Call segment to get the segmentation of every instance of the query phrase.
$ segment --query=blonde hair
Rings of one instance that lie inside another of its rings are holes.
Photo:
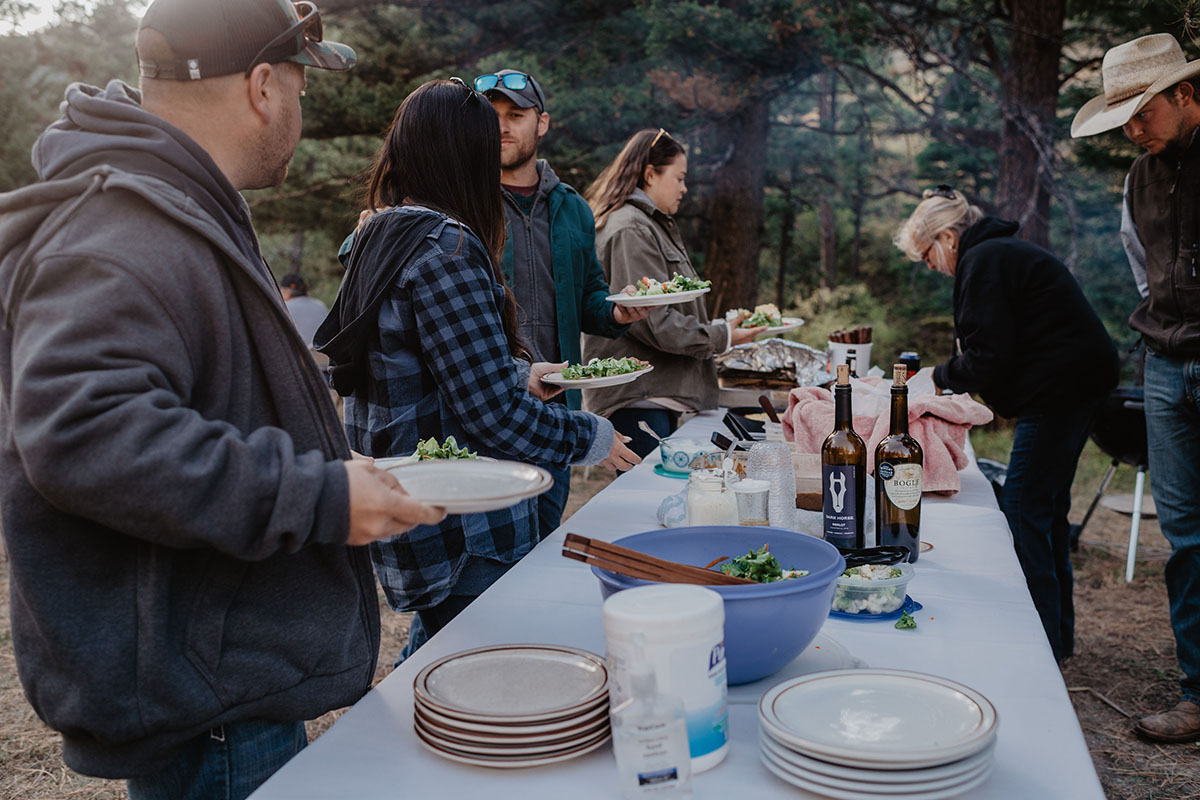
[[[907,221],[899,228],[893,238],[893,244],[913,262],[922,261],[924,255],[937,235],[947,230],[960,234],[983,218],[984,214],[980,208],[970,203],[960,191],[939,188],[939,190],[924,190],[923,198]],[[945,197],[947,193],[953,197]]]

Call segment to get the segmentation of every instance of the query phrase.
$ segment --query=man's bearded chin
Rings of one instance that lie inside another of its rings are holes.
[[[529,149],[520,149],[515,152],[511,158],[502,160],[501,167],[506,170],[515,170],[536,157],[538,146],[540,142],[540,137],[536,137]]]

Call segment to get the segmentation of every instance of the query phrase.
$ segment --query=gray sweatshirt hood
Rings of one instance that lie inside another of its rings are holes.
[[[239,249],[258,262],[262,259],[251,225],[248,206],[205,150],[184,132],[141,107],[141,93],[118,80],[113,80],[103,89],[79,83],[70,84],[60,108],[61,118],[49,126],[37,140],[32,151],[32,163],[42,182],[70,178],[101,165],[129,174],[157,178],[181,190],[216,220],[229,222],[224,227],[235,239]]]
[[[263,292],[278,298],[278,289],[262,257],[246,203],[205,150],[182,131],[140,107],[140,93],[115,79],[104,90],[78,83],[68,87],[61,118],[48,127],[34,145],[31,160],[42,181],[0,196],[0,299],[6,323],[15,312],[24,285],[30,276],[26,268],[32,257],[77,205],[96,192],[127,190],[140,195],[169,216],[198,231],[253,276]],[[287,316],[280,299],[280,311]]]

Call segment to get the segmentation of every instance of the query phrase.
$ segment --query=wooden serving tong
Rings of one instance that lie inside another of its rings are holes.
[[[565,538],[562,552],[563,556],[616,573],[639,579],[664,583],[678,583],[702,585],[737,585],[754,584],[751,580],[731,576],[724,573],[654,557],[622,546],[568,533]]]

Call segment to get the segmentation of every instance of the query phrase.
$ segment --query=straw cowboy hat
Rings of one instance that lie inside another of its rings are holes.
[[[1123,126],[1158,93],[1181,81],[1200,74],[1200,60],[1188,62],[1177,40],[1170,34],[1151,34],[1114,47],[1105,53],[1102,64],[1103,94],[1088,101],[1077,113],[1071,126],[1071,135],[1075,138],[1093,135]]]

